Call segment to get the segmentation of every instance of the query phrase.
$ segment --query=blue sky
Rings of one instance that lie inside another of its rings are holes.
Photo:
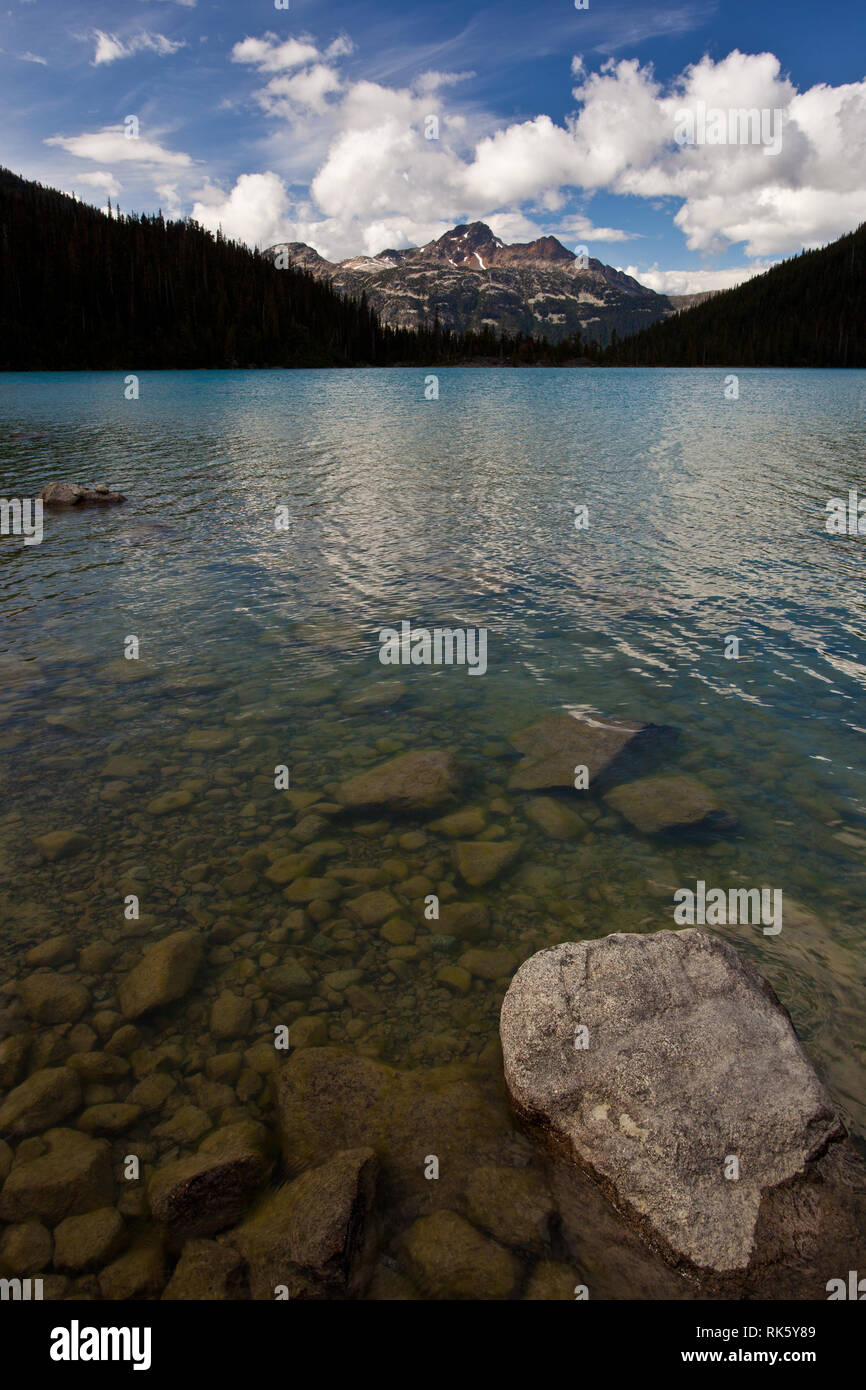
[[[127,4],[13,0],[0,22],[1,160],[9,168],[103,205],[108,195],[125,209],[188,215],[256,245],[302,239],[333,260],[428,241],[459,221],[486,220],[504,240],[526,240],[545,232],[629,271],[654,288],[675,292],[732,283],[799,249],[825,243],[866,219],[866,12],[852,1],[828,0],[818,8],[772,0],[675,0],[655,5],[629,0],[592,0],[579,11],[571,0],[483,5],[384,0],[290,0],[287,10],[261,0],[127,0]],[[763,136],[729,121],[735,111],[764,112]],[[691,144],[676,138],[684,117],[693,118]]]

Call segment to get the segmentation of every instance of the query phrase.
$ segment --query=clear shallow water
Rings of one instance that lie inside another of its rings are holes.
[[[423,371],[147,373],[137,402],[125,401],[119,373],[0,376],[0,474],[3,496],[33,495],[51,478],[106,483],[131,499],[122,509],[49,515],[42,546],[0,539],[0,678],[2,961],[7,978],[23,973],[22,952],[58,932],[119,945],[114,966],[90,982],[94,1011],[104,1007],[132,944],[192,924],[246,932],[242,946],[209,960],[185,1002],[168,1011],[173,1031],[200,1061],[211,1000],[225,986],[250,994],[257,1020],[246,1046],[268,1033],[275,1007],[262,976],[288,949],[314,971],[359,967],[373,1006],[319,994],[329,1040],[400,1065],[484,1065],[496,1034],[501,985],[477,979],[465,997],[440,987],[435,973],[466,946],[435,940],[411,897],[400,914],[417,933],[401,959],[375,929],[358,931],[341,910],[285,935],[283,891],[241,861],[247,850],[290,840],[296,815],[273,790],[273,765],[290,764],[293,788],[329,799],[338,780],[419,744],[454,750],[466,780],[461,805],[482,807],[488,829],[523,846],[511,872],[479,892],[467,892],[452,869],[450,840],[431,832],[413,849],[399,841],[430,818],[336,817],[323,834],[331,867],[382,868],[389,888],[419,876],[490,909],[489,948],[505,945],[515,962],[560,939],[671,926],[676,886],[771,886],[784,890],[785,928],[774,938],[749,925],[721,928],[770,979],[855,1134],[864,1136],[864,877],[866,866],[864,539],[827,536],[824,503],[863,482],[865,373],[740,371],[740,400],[725,401],[723,371],[440,371],[440,400],[424,400]],[[681,732],[667,766],[702,780],[739,819],[738,831],[715,845],[647,840],[591,799],[582,840],[548,840],[506,787],[515,759],[507,734],[561,707],[676,726]],[[420,626],[484,626],[488,631],[488,671],[381,667],[377,631],[407,619]],[[75,857],[45,864],[33,837],[79,826],[91,843]],[[348,702],[385,678],[408,687],[393,705],[357,711]],[[193,802],[172,816],[147,812],[153,797],[188,785]],[[118,904],[132,881],[142,882],[143,924],[123,924]],[[122,753],[146,761],[137,777],[103,776],[109,758]],[[121,662],[126,635],[140,637],[141,662]],[[291,530],[274,532],[275,505],[290,507]],[[191,731],[215,730],[213,752],[196,747]],[[589,505],[590,528],[574,530],[576,505]],[[727,635],[740,637],[740,660],[724,659]],[[178,1146],[159,1141],[155,1159]]]

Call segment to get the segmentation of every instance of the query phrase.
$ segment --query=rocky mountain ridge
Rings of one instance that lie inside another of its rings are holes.
[[[402,249],[387,248],[374,256],[359,256],[331,263],[305,243],[280,243],[267,249],[278,266],[294,265],[329,283],[343,295],[359,298],[363,294],[382,322],[404,329],[432,325],[437,317],[442,327],[460,332],[491,327],[503,333],[542,336],[555,343],[576,333],[605,345],[615,333],[620,338],[667,317],[694,301],[695,296],[673,297],[657,294],[631,277],[591,257],[579,257],[551,235],[526,243],[506,244],[483,222],[459,225],[425,246]]]

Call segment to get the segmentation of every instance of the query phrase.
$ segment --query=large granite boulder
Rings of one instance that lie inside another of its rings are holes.
[[[379,806],[399,811],[423,810],[438,805],[449,797],[458,785],[454,757],[443,749],[427,749],[401,754],[341,783],[337,791],[337,799],[343,805],[352,808]]]
[[[769,985],[731,945],[696,929],[566,943],[533,955],[517,972],[503,1002],[500,1027],[506,1080],[515,1111],[551,1152],[590,1175],[651,1245],[677,1266],[722,1278],[751,1270],[771,1285],[780,1266],[802,1264],[797,1296],[821,1297],[834,1262],[849,1257],[852,1216],[843,1154],[845,1131],[831,1099],[811,1067],[786,1012]]]
[[[641,753],[664,732],[658,725],[576,716],[564,712],[548,716],[512,734],[509,741],[523,755],[511,776],[509,785],[516,790],[535,790],[562,787],[575,788],[575,767],[587,767],[590,785],[628,756],[635,757]]]

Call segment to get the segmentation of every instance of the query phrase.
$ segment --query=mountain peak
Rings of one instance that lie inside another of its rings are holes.
[[[357,297],[363,292],[386,324],[413,328],[438,318],[443,327],[460,331],[496,327],[503,331],[545,335],[556,341],[576,331],[604,342],[614,327],[620,337],[662,317],[673,309],[669,301],[593,257],[585,265],[552,234],[524,243],[505,244],[484,221],[459,224],[422,246],[398,250],[392,246],[374,256],[361,255],[333,264],[323,261],[307,248],[297,248],[297,261],[315,275],[328,278],[339,291]]]
[[[456,226],[423,248],[419,254],[426,258],[444,259],[454,266],[484,270],[490,265],[503,245],[487,225],[480,221]]]

